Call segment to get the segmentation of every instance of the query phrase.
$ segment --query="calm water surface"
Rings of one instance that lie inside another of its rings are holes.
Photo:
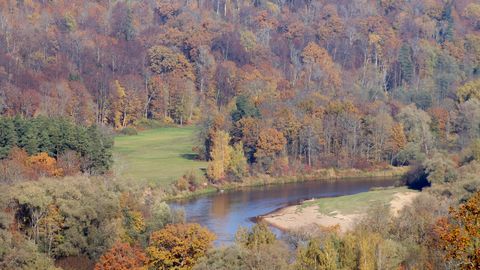
[[[273,211],[279,208],[305,200],[314,198],[331,197],[354,194],[367,191],[373,187],[381,187],[390,186],[395,183],[395,179],[354,179],[327,182],[325,181],[314,181],[257,187],[245,188],[238,190],[221,193],[216,193],[190,199],[172,202],[170,206],[176,208],[183,208],[185,211],[187,222],[195,222],[207,227],[217,235],[216,245],[229,244],[234,240],[235,233],[240,226],[247,227],[251,227],[254,223],[253,218]]]

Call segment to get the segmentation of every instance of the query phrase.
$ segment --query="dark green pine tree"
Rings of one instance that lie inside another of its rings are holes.
[[[447,41],[453,41],[454,37],[454,20],[452,14],[452,7],[453,3],[449,1],[445,4],[445,6],[442,15],[442,20],[441,24],[442,26],[440,32],[440,39],[441,43],[443,43]]]
[[[57,156],[64,152],[68,150],[76,150],[78,148],[78,144],[76,142],[75,134],[81,127],[76,127],[69,121],[65,119],[60,119],[57,123],[56,127],[56,131],[57,135],[56,134],[55,156]]]
[[[104,134],[96,126],[92,126],[87,129],[88,139],[88,146],[85,158],[87,159],[85,171],[89,172],[91,174],[102,174],[109,170],[112,163],[112,154],[113,140],[111,137]]]
[[[28,154],[32,155],[38,153],[39,149],[39,142],[37,126],[35,125],[33,121],[26,121],[24,120],[21,125],[17,127],[18,136],[19,140],[18,141],[18,145],[19,147],[24,149]]]
[[[36,118],[35,120],[35,124],[38,131],[38,148],[36,153],[40,152],[44,152],[48,154],[50,156],[54,156],[55,141],[55,137],[54,135],[55,131],[54,127],[55,121],[49,120],[46,118]]]
[[[260,113],[257,107],[250,101],[249,97],[248,97],[244,95],[241,95],[237,97],[236,102],[236,110],[233,111],[231,115],[234,122],[236,122],[245,117],[251,117],[258,118],[260,117]]]
[[[130,41],[134,39],[135,35],[135,30],[133,24],[133,13],[131,9],[132,8],[128,8],[126,14],[126,15],[121,24],[120,34],[126,41]]]
[[[413,76],[414,69],[413,64],[411,50],[410,46],[407,44],[403,44],[399,52],[398,60],[400,64],[401,73],[401,77],[403,81],[407,83],[411,83]]]
[[[14,147],[16,143],[16,136],[15,127],[12,120],[6,118],[0,117],[0,159],[7,157],[12,147]]]

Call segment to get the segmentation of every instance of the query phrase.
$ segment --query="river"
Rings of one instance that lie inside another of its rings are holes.
[[[219,192],[198,197],[171,202],[170,206],[174,208],[183,208],[185,212],[187,222],[194,222],[199,224],[208,228],[217,235],[216,245],[230,244],[234,239],[235,233],[240,226],[247,227],[251,227],[254,223],[254,218],[271,212],[279,208],[294,204],[307,199],[327,197],[331,197],[354,194],[367,191],[374,187],[384,187],[393,185],[396,180],[392,179],[341,179],[333,181],[312,181],[244,188],[221,193]]]

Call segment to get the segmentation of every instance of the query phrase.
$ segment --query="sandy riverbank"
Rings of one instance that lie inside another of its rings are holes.
[[[262,217],[263,220],[269,224],[282,230],[295,230],[314,225],[329,227],[339,225],[340,231],[344,232],[349,230],[354,226],[356,221],[364,215],[360,213],[354,213],[344,214],[339,211],[334,211],[327,213],[322,213],[322,209],[319,209],[319,205],[311,205],[302,207],[299,205],[295,205],[286,207]],[[407,205],[411,204],[415,197],[419,195],[419,192],[397,192],[390,201],[390,207],[393,215],[397,215],[400,210]]]

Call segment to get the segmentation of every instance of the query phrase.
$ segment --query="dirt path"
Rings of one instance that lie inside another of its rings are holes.
[[[300,208],[299,205],[295,205],[286,207],[265,216],[261,218],[271,225],[282,230],[294,230],[313,225],[317,225],[325,227],[329,227],[339,225],[340,227],[340,231],[344,232],[353,228],[355,221],[362,217],[362,214],[348,214],[346,215],[336,211],[326,214],[320,212],[317,205],[314,205]],[[392,214],[397,215],[400,210],[405,206],[410,204],[419,193],[417,192],[401,192],[394,195],[394,196],[390,203]]]
[[[406,206],[411,204],[416,197],[421,193],[417,192],[403,192],[401,193],[397,193],[391,201],[390,203],[391,211],[393,215],[397,216],[402,209]]]

